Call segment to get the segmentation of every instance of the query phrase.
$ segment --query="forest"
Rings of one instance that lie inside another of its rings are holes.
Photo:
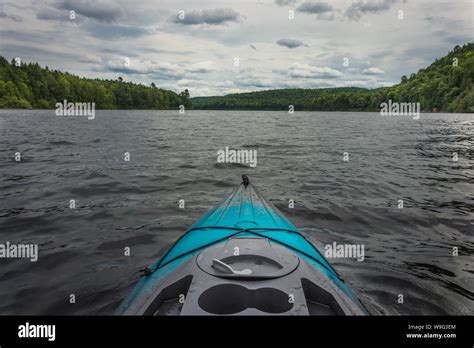
[[[180,93],[158,88],[153,82],[150,86],[123,81],[121,77],[115,80],[88,79],[40,66],[38,63],[22,63],[18,65],[14,60],[10,62],[0,56],[0,108],[54,108],[55,104],[64,100],[71,102],[95,102],[97,109],[172,109],[183,105],[187,108],[221,110],[287,110],[291,104],[295,110],[320,111],[379,111],[381,103],[390,100],[394,102],[420,102],[421,111],[465,112],[474,112],[474,42],[461,46],[457,46],[444,57],[437,59],[428,67],[408,76],[402,76],[400,83],[390,87],[371,89],[358,88],[280,89],[234,94],[217,97],[199,97],[191,98],[187,89]]]
[[[10,64],[5,58],[0,56],[0,108],[54,108],[56,103],[65,101],[72,102],[94,102],[97,109],[168,109],[177,108],[181,105],[190,108],[191,104],[188,89],[178,94],[174,92],[158,88],[152,83],[150,87],[125,81],[120,77],[116,80],[105,80],[81,78],[71,74],[49,69],[48,67],[42,68],[38,63],[25,63],[17,64],[14,59]]]
[[[381,103],[390,100],[394,102],[419,102],[422,111],[467,112],[474,112],[474,43],[470,43],[463,46],[457,46],[443,58],[437,59],[428,67],[410,75],[401,77],[401,82],[393,86],[375,89],[353,88],[297,89],[285,89],[269,90],[247,93],[231,94],[220,97],[200,97],[192,98],[193,108],[197,109],[268,110],[288,110],[289,105],[293,105],[295,110],[320,111],[379,111]]]

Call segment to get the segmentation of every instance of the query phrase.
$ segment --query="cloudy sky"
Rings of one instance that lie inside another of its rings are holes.
[[[192,96],[219,95],[238,92],[279,88],[314,88],[352,86],[373,88],[397,83],[402,75],[408,75],[430,64],[435,58],[443,56],[456,45],[474,41],[474,12],[472,0],[345,0],[311,1],[298,0],[234,1],[198,1],[48,0],[44,1],[24,0],[0,0],[0,54],[9,59],[16,57],[82,76],[117,79],[120,75],[124,80],[147,84],[153,82],[160,87],[178,91],[188,88]]]

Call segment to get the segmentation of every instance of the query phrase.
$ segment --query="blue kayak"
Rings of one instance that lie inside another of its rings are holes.
[[[318,251],[272,204],[266,201],[244,175],[243,181],[233,193],[216,207],[207,213],[167,250],[161,258],[144,270],[140,281],[117,309],[117,314],[134,315],[367,315],[368,313],[360,301],[323,256]]]

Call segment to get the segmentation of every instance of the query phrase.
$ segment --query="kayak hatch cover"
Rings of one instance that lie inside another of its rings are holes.
[[[244,174],[243,181],[235,191],[219,205],[207,213],[170,247],[160,259],[143,271],[142,278],[117,309],[116,314],[133,315],[368,315],[366,308],[311,242],[306,239],[272,204],[264,199]]]

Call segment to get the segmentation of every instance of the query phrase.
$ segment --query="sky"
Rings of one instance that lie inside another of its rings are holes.
[[[410,75],[448,53],[455,46],[474,41],[474,0],[352,0],[310,1],[299,0],[233,1],[57,0],[0,0],[0,54],[10,60],[16,58],[85,77],[115,79],[121,76],[124,80],[149,85],[153,82],[159,87],[179,92],[187,88],[193,97],[216,95],[282,88],[362,87],[373,88],[392,85],[400,81],[401,75]]]

